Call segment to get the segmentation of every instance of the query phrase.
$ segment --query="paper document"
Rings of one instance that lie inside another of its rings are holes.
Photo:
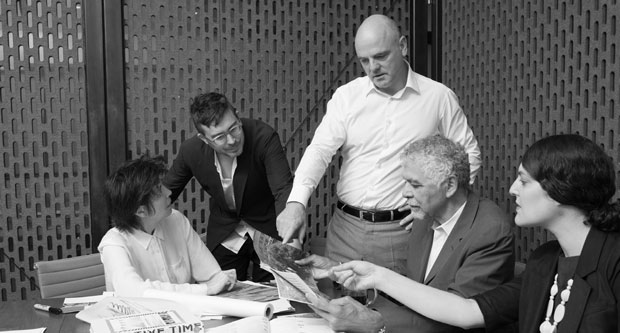
[[[256,230],[253,241],[255,250],[261,261],[261,267],[271,272],[276,279],[279,295],[282,298],[309,304],[310,302],[306,299],[305,294],[310,293],[315,295],[320,298],[330,299],[327,295],[319,291],[317,284],[312,275],[312,269],[308,266],[301,266],[295,263],[295,260],[302,259],[310,254],[296,248],[282,243],[276,239],[260,232]]]
[[[244,318],[225,325],[213,328],[206,328],[204,333],[245,333],[249,332],[256,333],[336,333],[328,326],[328,321],[313,313],[305,313],[286,316],[280,316],[271,320],[264,317],[256,316]]]

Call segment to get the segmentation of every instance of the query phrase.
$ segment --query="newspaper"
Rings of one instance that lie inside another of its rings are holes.
[[[306,299],[305,294],[309,293],[314,295],[319,298],[330,299],[327,295],[319,291],[317,284],[312,275],[312,268],[308,266],[300,266],[293,261],[307,257],[309,253],[283,243],[275,239],[256,230],[253,241],[255,250],[261,261],[261,268],[270,271],[275,277],[278,289],[278,294],[282,298],[303,303],[310,304],[310,302]]]

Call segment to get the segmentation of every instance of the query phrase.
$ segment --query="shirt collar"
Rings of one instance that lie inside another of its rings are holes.
[[[222,170],[221,169],[221,165],[218,157],[217,152],[214,151],[214,162],[216,169],[216,170],[220,176],[220,180],[224,179],[223,176]],[[237,165],[237,157],[236,155],[233,159],[231,174],[234,175]]]
[[[441,224],[440,224],[436,221],[434,221],[432,227],[434,231],[442,230],[448,235],[450,234],[463,211],[466,204],[466,202],[459,207],[459,208],[445,223]]]
[[[416,74],[410,67],[409,63],[405,61],[407,64],[408,74],[406,84],[404,88],[389,97],[400,98],[403,94],[408,88],[414,92],[420,92],[420,88]],[[390,96],[378,90],[374,85],[371,80],[368,80],[368,83],[365,89],[365,95],[367,96],[373,92],[383,95]]]
[[[155,238],[157,238],[161,240],[164,240],[164,235],[160,227],[156,227],[152,235],[138,229],[135,229],[131,231],[131,235],[136,239],[137,243],[145,249],[149,247],[151,241]]]

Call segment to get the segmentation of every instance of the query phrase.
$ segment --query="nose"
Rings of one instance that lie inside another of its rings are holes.
[[[513,196],[517,196],[518,184],[518,179],[516,179],[512,184],[509,190],[509,194]]]
[[[372,72],[376,71],[378,70],[380,66],[379,62],[371,58],[370,60],[369,58],[369,67]]]
[[[406,183],[403,189],[403,194],[402,192],[403,197],[407,198],[411,198],[413,197],[413,193],[411,185],[410,185],[407,183]]]
[[[231,133],[227,133],[226,137],[227,141],[228,144],[232,144],[236,143],[237,139],[237,138],[234,137]]]
[[[171,195],[171,191],[165,186],[161,186],[161,190],[163,195],[167,197],[169,197]]]

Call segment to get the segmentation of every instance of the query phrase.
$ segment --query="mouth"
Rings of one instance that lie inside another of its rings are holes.
[[[380,73],[382,74],[377,74],[373,75],[373,79],[379,79],[383,78],[386,74],[384,73]]]

